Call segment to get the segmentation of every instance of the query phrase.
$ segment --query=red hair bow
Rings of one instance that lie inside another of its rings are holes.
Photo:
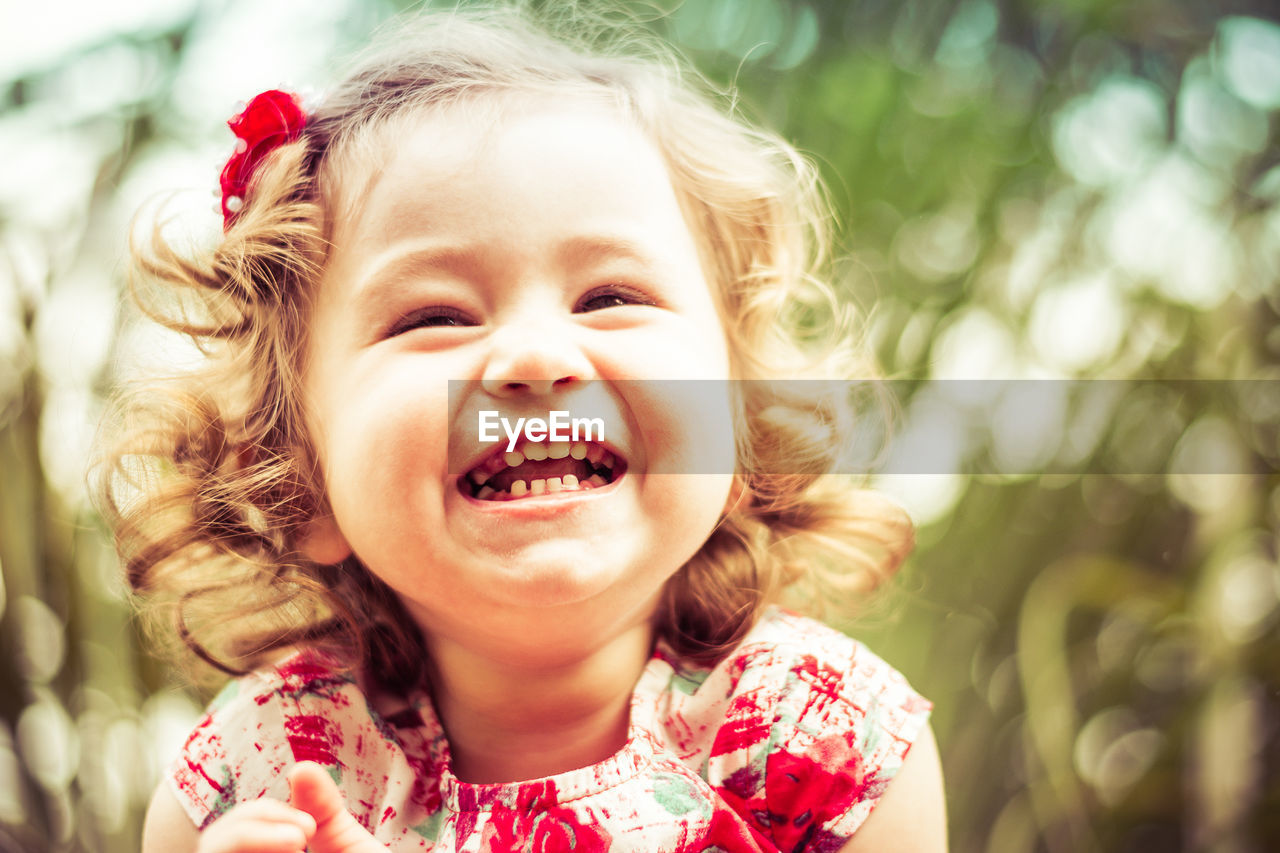
[[[254,97],[243,110],[228,121],[228,125],[237,138],[235,150],[224,167],[220,179],[222,196],[221,209],[224,219],[224,230],[230,225],[245,203],[247,189],[253,174],[262,160],[273,150],[298,138],[309,119],[298,95],[280,90],[269,90]]]

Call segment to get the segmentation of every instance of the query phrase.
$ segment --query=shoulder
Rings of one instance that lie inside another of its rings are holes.
[[[168,789],[196,827],[204,826],[237,803],[267,796],[287,799],[286,769],[299,759],[334,763],[329,744],[338,739],[342,718],[364,706],[353,678],[343,673],[335,660],[314,651],[301,651],[275,665],[231,681],[213,700],[190,734],[169,771]]]
[[[180,853],[196,850],[200,833],[174,794],[166,785],[161,784],[156,790],[148,807],[143,832],[141,853]]]
[[[706,676],[702,688],[724,696],[720,719],[706,756],[707,779],[739,814],[785,849],[834,850],[864,823],[901,769],[914,742],[929,737],[927,725],[931,704],[910,687],[905,678],[862,644],[813,620],[781,611],[770,611],[727,659]]]
[[[840,853],[868,853],[872,851],[893,850],[905,853],[934,853],[947,850],[947,824],[942,772],[933,732],[926,726],[909,751],[893,780],[856,833],[840,849]]]

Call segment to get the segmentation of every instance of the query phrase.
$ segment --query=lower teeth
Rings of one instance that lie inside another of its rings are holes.
[[[470,493],[475,499],[500,502],[557,493],[564,491],[583,491],[608,485],[613,482],[616,473],[597,464],[588,464],[585,470],[591,475],[583,479],[571,473],[560,476],[529,480],[516,480],[504,489],[498,489],[486,482],[492,474],[481,473],[481,469],[471,472],[466,479],[471,488]],[[613,465],[610,459],[607,468],[612,469]]]

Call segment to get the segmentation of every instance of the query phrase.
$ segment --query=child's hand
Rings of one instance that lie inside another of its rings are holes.
[[[200,834],[196,853],[297,853],[306,849],[308,840],[316,834],[316,822],[310,815],[269,797],[258,800],[239,804],[219,818]]]
[[[346,810],[343,795],[321,765],[311,762],[301,762],[289,772],[291,795],[289,804],[314,821],[315,831],[308,839],[309,853],[386,853],[386,848],[378,841]]]
[[[322,766],[311,762],[302,762],[288,773],[291,792],[289,804],[266,798],[235,806],[201,833],[197,853],[370,853],[385,853],[386,848],[364,829],[346,809],[342,794]]]

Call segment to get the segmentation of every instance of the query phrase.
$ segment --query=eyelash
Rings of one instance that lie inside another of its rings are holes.
[[[392,338],[418,328],[463,327],[478,325],[473,319],[457,309],[446,307],[430,307],[408,313],[390,327],[386,336]],[[575,313],[586,313],[631,305],[654,306],[656,302],[636,289],[619,285],[608,285],[591,290],[580,299],[575,308]],[[585,307],[600,298],[612,298],[618,302],[594,308]]]
[[[620,285],[608,285],[591,290],[580,299],[575,309],[575,313],[585,313],[630,305],[639,305],[652,306],[657,304],[643,293],[633,288]],[[613,304],[596,308],[585,308],[586,304],[603,297],[609,297],[620,300]]]
[[[473,326],[477,324],[464,313],[456,309],[445,307],[432,307],[414,311],[407,314],[391,326],[387,333],[387,337],[394,337],[417,328]],[[434,322],[443,320],[449,322]]]

